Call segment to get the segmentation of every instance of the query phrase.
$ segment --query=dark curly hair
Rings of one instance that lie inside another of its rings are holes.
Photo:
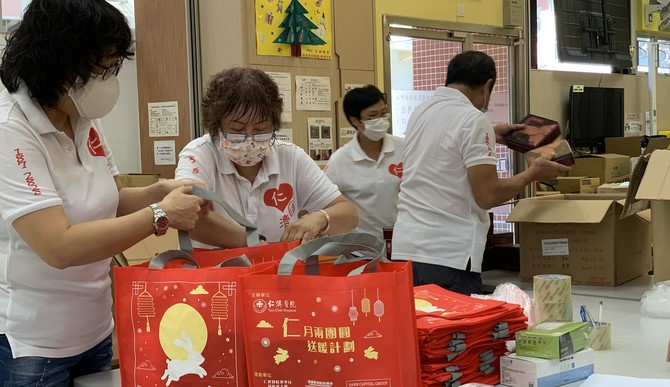
[[[241,67],[234,67],[223,71],[213,76],[204,94],[201,106],[202,117],[204,128],[213,138],[217,138],[221,130],[220,123],[222,118],[235,114],[233,120],[238,119],[251,111],[263,120],[270,118],[273,126],[273,130],[277,130],[281,124],[281,116],[283,101],[276,84],[265,72],[257,69]]]
[[[381,101],[385,103],[387,102],[384,94],[374,85],[366,85],[366,86],[355,88],[351,90],[344,96],[343,103],[343,111],[348,121],[353,125],[349,117],[354,117],[360,120],[361,116],[360,115],[363,110]]]
[[[55,107],[65,84],[73,82],[79,76],[85,84],[90,79],[93,65],[100,63],[103,58],[116,57],[122,60],[133,58],[131,31],[123,14],[104,0],[31,0],[17,29],[8,36],[0,67],[0,79],[10,93],[17,91],[22,81],[26,84],[31,97],[43,106]]]

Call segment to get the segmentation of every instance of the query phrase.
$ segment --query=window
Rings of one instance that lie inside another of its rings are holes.
[[[658,74],[670,74],[670,41],[658,39],[650,37],[637,37],[637,57],[638,61],[637,70],[638,72],[647,73],[649,70],[649,56],[654,51],[653,46],[657,47],[656,53],[657,71]]]
[[[533,68],[548,70],[597,73],[627,72],[631,65],[628,49],[630,42],[630,26],[623,21],[629,14],[629,6],[624,2],[618,3],[604,0],[606,6],[603,6],[601,0],[580,0],[579,8],[575,3],[558,2],[551,0],[534,0],[531,5],[536,17],[531,23],[533,42]],[[603,32],[605,25],[602,21],[607,21],[607,26],[610,30],[607,34]],[[603,43],[602,39],[604,35],[610,36],[610,41]],[[606,9],[607,13],[603,19],[602,9]],[[580,9],[570,9],[575,6]],[[561,7],[556,8],[555,3]]]

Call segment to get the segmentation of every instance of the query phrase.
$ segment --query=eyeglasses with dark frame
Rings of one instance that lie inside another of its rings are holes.
[[[274,131],[267,133],[257,133],[253,134],[239,133],[228,133],[222,131],[222,136],[229,141],[233,143],[239,143],[244,142],[247,138],[251,137],[254,141],[259,142],[264,142],[276,139],[276,134]]]
[[[109,78],[113,75],[115,76],[119,73],[123,63],[124,59],[123,57],[117,57],[115,62],[113,65],[109,66],[104,66],[98,63],[96,65],[103,69],[103,73],[98,76],[101,76],[103,80],[105,80]]]

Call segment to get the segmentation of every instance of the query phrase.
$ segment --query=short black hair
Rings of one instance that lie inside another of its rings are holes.
[[[386,102],[386,97],[375,85],[367,85],[366,86],[355,88],[351,90],[344,96],[343,103],[343,111],[348,121],[353,125],[348,117],[355,117],[360,119],[361,111],[381,101]]]
[[[271,119],[274,131],[278,130],[281,124],[281,115],[283,108],[283,99],[275,82],[268,74],[261,70],[247,67],[234,67],[222,71],[212,77],[202,99],[201,108],[203,126],[212,138],[217,138],[221,131],[220,124],[222,118],[235,115],[234,119],[240,118],[249,112],[260,116],[262,120]]]
[[[480,51],[465,51],[453,57],[448,65],[445,86],[452,84],[463,84],[473,88],[484,86],[489,79],[493,80],[492,86],[494,85],[497,77],[495,63],[491,57],[485,53]]]
[[[8,36],[0,67],[0,79],[11,94],[17,91],[23,81],[26,85],[31,97],[43,106],[55,107],[65,84],[73,82],[79,77],[84,85],[91,77],[93,64],[99,64],[102,59],[115,56],[121,59],[131,59],[134,55],[132,48],[132,34],[125,17],[121,12],[104,0],[33,0],[26,9],[17,29]]]

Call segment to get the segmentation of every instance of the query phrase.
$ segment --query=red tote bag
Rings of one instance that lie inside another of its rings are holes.
[[[150,262],[142,265],[114,268],[115,313],[121,377],[123,386],[228,386],[247,387],[247,378],[239,298],[239,276],[257,270],[261,270],[269,265],[252,266],[248,260],[240,267],[198,267],[198,263],[181,250],[171,250],[157,256]],[[188,265],[175,265],[175,259],[188,259]],[[239,258],[226,261],[222,265],[239,264]]]
[[[380,262],[384,254],[384,241],[370,234],[350,233],[313,240],[290,251],[277,266],[241,277],[241,293],[245,332],[249,386],[266,387],[325,386],[360,387],[366,386],[394,387],[415,387],[421,385],[419,359],[410,262]],[[351,252],[373,253],[375,259],[367,263],[334,261],[326,262],[306,258],[322,255],[352,257]]]

